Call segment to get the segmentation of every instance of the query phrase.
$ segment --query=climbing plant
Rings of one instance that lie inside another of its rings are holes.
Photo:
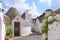
[[[41,31],[43,35],[44,33],[47,34],[48,32],[48,19],[46,18],[42,27],[42,30]]]
[[[48,24],[52,24],[53,22],[58,21],[56,18],[52,18],[52,19],[48,21]]]
[[[52,20],[48,20],[48,18],[43,19],[45,20],[43,26],[42,27],[42,31],[41,29],[42,34],[45,34],[43,33],[48,34],[48,25],[53,23],[54,22],[58,20],[55,18],[50,19]]]

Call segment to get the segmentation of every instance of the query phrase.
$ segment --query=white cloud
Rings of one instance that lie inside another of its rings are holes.
[[[31,8],[30,9],[30,15],[31,13],[33,18],[34,17],[34,18],[40,15],[37,10],[38,10],[37,7],[33,1]],[[34,15],[35,16],[33,16],[33,15]]]
[[[40,3],[47,3],[47,4],[51,9],[55,10],[59,8],[60,8],[60,7],[59,3],[60,5],[60,0],[39,0]]]
[[[52,1],[50,0],[48,0],[48,6],[51,6],[52,5]]]
[[[48,1],[46,0],[38,0],[41,2],[39,3],[44,3]]]
[[[14,1],[14,6],[19,9],[25,9],[23,10],[29,9],[29,4],[25,2],[27,1],[25,0],[16,0],[18,1]],[[16,2],[16,3],[15,4],[15,2]]]
[[[4,12],[5,14],[8,10],[8,8],[3,8],[5,9]]]
[[[51,6],[52,0],[39,0],[40,3],[45,3],[49,6]]]
[[[37,10],[38,10],[37,7],[33,1],[32,6],[29,6],[29,3],[26,3],[26,0],[16,0],[18,1],[14,0],[13,3],[9,3],[11,2],[8,0],[3,2],[5,3],[5,5],[9,7],[13,7],[11,6],[15,7],[22,13],[24,10],[29,9],[29,12],[32,16],[34,18],[40,15]]]
[[[9,0],[5,1],[5,0],[3,2],[6,6],[10,7],[14,7],[18,9],[19,10],[23,9],[24,10],[28,9],[29,8],[29,4],[24,2],[26,2],[26,0],[19,0],[15,1],[17,0],[12,1],[12,4]]]
[[[52,4],[51,8],[55,10],[58,10],[56,9],[60,8],[60,4],[59,6],[60,2],[60,0],[55,1],[57,0],[53,0],[52,3]]]
[[[2,1],[5,5],[10,7],[11,6],[11,2],[10,4],[9,0],[4,0]]]

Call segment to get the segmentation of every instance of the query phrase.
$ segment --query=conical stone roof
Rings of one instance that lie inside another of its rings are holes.
[[[14,19],[17,15],[20,15],[17,10],[16,8],[12,7],[11,7],[5,15],[7,15],[10,19],[10,20]]]
[[[51,13],[51,16],[57,16],[55,15],[60,14],[60,8]]]
[[[60,8],[55,11],[55,12],[60,14]]]

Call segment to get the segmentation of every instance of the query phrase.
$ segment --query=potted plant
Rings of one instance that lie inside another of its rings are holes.
[[[6,31],[6,40],[7,40],[12,37],[12,32],[13,34],[12,29],[8,28]]]
[[[6,21],[5,25],[6,23],[6,38],[5,39],[7,40],[12,37],[12,32],[13,34],[11,27],[10,29],[11,23],[11,21]]]

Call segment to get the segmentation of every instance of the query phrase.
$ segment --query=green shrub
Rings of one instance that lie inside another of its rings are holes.
[[[12,35],[13,31],[12,33],[12,29],[8,28],[6,31],[6,36],[8,36]]]

